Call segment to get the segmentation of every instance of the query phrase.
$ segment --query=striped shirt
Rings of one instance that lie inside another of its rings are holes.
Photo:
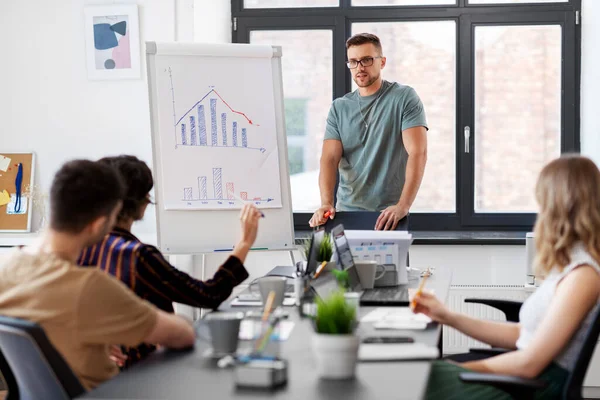
[[[79,266],[96,267],[122,281],[141,298],[150,302],[166,312],[174,313],[172,302],[176,302],[192,306],[215,309],[230,296],[234,287],[244,281],[248,276],[248,272],[237,257],[230,256],[210,280],[202,281],[195,279],[174,267],[168,262],[157,248],[143,243],[129,231],[116,228],[99,243],[84,250],[78,261]],[[135,349],[127,349],[128,365],[144,357],[155,349],[152,345],[142,345]]]

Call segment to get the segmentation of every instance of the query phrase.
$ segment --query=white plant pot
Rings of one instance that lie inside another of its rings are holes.
[[[359,341],[359,337],[353,334],[349,335],[342,335],[322,334],[314,333],[312,339],[312,348],[317,364],[317,372],[319,377],[327,379],[352,379],[355,375],[356,366],[358,355]]]

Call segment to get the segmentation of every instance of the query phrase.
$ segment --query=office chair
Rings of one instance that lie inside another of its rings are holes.
[[[69,366],[51,343],[40,326],[36,323],[14,318],[0,316],[0,350],[3,356],[0,360],[0,368],[9,389],[7,400],[52,399],[71,399],[85,393],[84,388]]]
[[[592,323],[585,334],[583,344],[577,356],[577,360],[573,370],[569,372],[562,396],[563,400],[582,400],[582,385],[600,333],[600,306],[596,311]],[[544,389],[547,385],[545,381],[538,379],[528,379],[496,374],[474,373],[460,373],[461,382],[491,385],[504,391],[516,399],[533,399],[537,390]],[[499,309],[512,318],[516,315],[517,319],[512,322],[518,322],[518,309],[520,309],[520,303],[511,301],[478,299],[467,299],[466,302],[486,304]],[[504,349],[471,349],[480,352],[488,351],[490,356],[509,351]]]
[[[503,312],[508,322],[519,322],[519,312],[523,302],[508,300],[489,299],[477,298],[468,298],[464,300],[467,303],[484,304]],[[461,362],[476,361],[507,352],[509,350],[501,348],[471,348],[468,353],[464,353],[454,354],[444,357],[444,359],[456,362]]]

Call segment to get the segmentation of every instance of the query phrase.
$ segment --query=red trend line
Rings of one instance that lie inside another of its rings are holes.
[[[257,124],[254,124],[250,118],[245,114],[241,112],[234,110],[221,96],[217,91],[213,89],[213,91],[223,102],[232,112],[243,116],[248,122],[250,125],[261,126]]]

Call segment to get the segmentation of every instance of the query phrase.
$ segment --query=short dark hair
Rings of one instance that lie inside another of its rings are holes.
[[[141,206],[150,202],[148,195],[153,186],[153,179],[151,170],[145,162],[132,155],[119,155],[121,156],[106,157],[99,160],[99,162],[112,166],[120,175],[125,185],[125,194],[121,210],[117,218],[121,221],[126,220],[130,218],[137,219],[141,218],[138,213]]]
[[[98,218],[104,216],[109,216],[124,196],[124,186],[119,176],[114,169],[104,164],[88,160],[74,160],[64,164],[56,174],[51,185],[50,196],[51,213],[50,218],[50,228],[60,232],[79,233],[89,224]]]
[[[359,46],[365,44],[372,43],[376,48],[382,55],[382,46],[379,37],[373,34],[369,33],[359,33],[350,37],[346,42],[346,49],[347,49],[353,46]]]

